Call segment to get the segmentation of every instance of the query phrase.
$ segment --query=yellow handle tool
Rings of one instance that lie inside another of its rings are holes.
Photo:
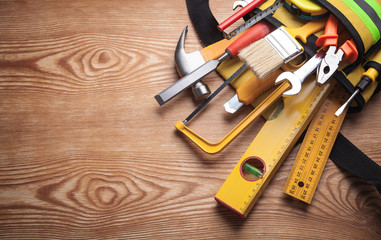
[[[308,42],[307,41],[307,37],[308,37],[312,34],[324,29],[325,25],[327,21],[327,18],[323,18],[314,20],[308,22],[302,26],[297,28],[292,28],[284,27],[287,31],[289,33],[295,38],[299,39],[304,43]]]
[[[208,153],[217,153],[221,151],[225,147],[236,137],[243,131],[256,119],[277,100],[281,97],[284,92],[288,90],[291,86],[289,82],[285,81],[260,104],[247,116],[238,124],[223,138],[217,142],[210,142],[205,139],[187,127],[185,125],[182,121],[176,122],[175,126],[178,130],[184,134],[191,140],[196,144],[203,150]]]
[[[260,80],[253,74],[252,78],[251,78],[240,86],[241,87],[238,87],[236,91],[239,101],[247,105],[251,104],[255,99],[268,90],[272,87],[274,86],[276,77],[283,72],[281,70],[277,70],[269,76],[269,79]]]
[[[321,104],[333,87],[330,82],[322,86],[317,86],[312,76],[310,77],[299,94],[284,98],[284,109],[278,117],[272,120],[267,121],[222,186],[215,196],[215,199],[223,205],[229,208],[240,215],[246,217],[264,190],[299,137],[307,126]],[[248,163],[256,168],[263,171],[260,177],[249,178],[244,170],[245,163]]]
[[[285,0],[285,4],[284,4],[293,14],[305,19],[311,20],[312,19],[320,18],[328,13],[327,9],[326,9],[314,1],[310,0]]]
[[[221,56],[221,55],[225,53],[226,48],[230,45],[242,35],[247,31],[245,31],[235,36],[234,38],[230,39],[223,39],[204,48],[200,50],[200,52],[206,62],[210,60],[214,60]]]

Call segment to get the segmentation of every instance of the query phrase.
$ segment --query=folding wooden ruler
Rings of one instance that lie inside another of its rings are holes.
[[[246,217],[284,160],[302,133],[307,127],[312,118],[332,89],[334,85],[329,82],[322,86],[317,86],[314,76],[310,76],[308,81],[304,83],[302,91],[296,95],[284,98],[284,107],[281,113],[274,119],[266,122],[249,147],[215,196],[216,200],[242,216]],[[252,176],[245,170],[244,165],[247,163],[263,172],[260,177]]]
[[[346,114],[347,109],[338,117],[335,116],[335,111],[342,105],[343,105],[348,97],[348,94],[341,86],[337,85],[322,105],[312,121],[307,131],[304,139],[298,153],[291,171],[284,187],[283,192],[305,202],[310,204],[322,174],[330,153]]]

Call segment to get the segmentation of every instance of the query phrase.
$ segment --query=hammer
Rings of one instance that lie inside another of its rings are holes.
[[[239,34],[234,38],[229,40],[227,39],[223,39],[200,50],[189,53],[186,53],[184,45],[185,45],[185,38],[188,31],[188,25],[186,25],[183,30],[178,41],[175,51],[174,56],[175,63],[177,71],[181,77],[185,76],[205,63],[210,60],[214,60],[221,56],[225,51],[228,46],[240,36]],[[208,86],[201,80],[192,85],[191,87],[196,101],[202,100],[206,98],[211,92]]]
[[[220,63],[228,58],[232,58],[236,56],[241,49],[247,46],[270,33],[272,29],[272,26],[265,22],[260,22],[248,30],[225,49],[224,53],[215,60],[210,60],[183,77],[175,83],[161,92],[155,96],[156,101],[158,102],[160,106],[164,104],[171,99],[187,88],[190,87],[201,80],[205,76],[216,69]]]

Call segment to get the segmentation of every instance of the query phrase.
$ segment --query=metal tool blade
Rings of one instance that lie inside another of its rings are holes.
[[[301,91],[302,85],[304,81],[320,64],[325,54],[324,51],[321,50],[311,58],[297,70],[294,72],[284,72],[278,76],[274,84],[278,84],[283,81],[287,80],[291,83],[292,87],[291,89],[283,93],[283,96],[289,96],[298,94]]]
[[[237,77],[247,68],[246,64],[243,64],[240,68],[227,79],[220,87],[216,90],[202,103],[183,121],[183,124],[186,124],[211,101],[216,95],[220,92]]]
[[[244,105],[244,103],[240,102],[236,93],[233,97],[224,104],[225,111],[232,114],[234,113]]]
[[[234,37],[236,35],[240,33],[257,23],[261,20],[269,15],[277,9],[284,4],[285,1],[283,0],[277,0],[271,6],[259,13],[254,16],[247,21],[246,22],[230,32],[231,33],[227,33],[223,32],[224,36],[226,39],[230,39]]]
[[[230,55],[226,53],[216,60],[211,60],[201,66],[182,78],[172,85],[154,97],[159,104],[161,106],[177,95],[184,90],[188,88],[194,84],[208,74],[213,71],[217,68],[221,61],[229,56]]]
[[[357,89],[344,104],[335,112],[335,116],[338,117],[340,116],[352,101],[360,92],[360,89]]]
[[[318,70],[317,81],[321,85],[328,81],[330,78],[338,68],[338,67],[343,55],[343,53],[340,49],[335,55],[336,50],[336,46],[331,46],[328,50],[325,57],[320,65]]]

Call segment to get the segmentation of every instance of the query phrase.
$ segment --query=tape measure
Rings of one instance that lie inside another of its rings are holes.
[[[322,18],[328,15],[328,11],[320,5],[315,1],[309,0],[285,0],[284,6],[294,15],[304,19],[311,20]]]
[[[289,195],[307,203],[310,204],[315,192],[330,153],[345,117],[346,110],[338,117],[335,116],[335,111],[346,101],[348,94],[341,86],[337,86],[327,98],[311,122],[298,153],[291,171],[285,185],[283,192]]]
[[[284,160],[302,133],[307,127],[312,118],[333,87],[330,82],[322,86],[316,86],[314,77],[310,76],[308,81],[304,83],[302,91],[296,95],[284,98],[284,107],[281,113],[275,119],[267,121],[248,148],[215,196],[216,201],[229,208],[240,215],[246,217]],[[249,171],[245,171],[246,163],[261,171],[261,174],[249,177]]]

